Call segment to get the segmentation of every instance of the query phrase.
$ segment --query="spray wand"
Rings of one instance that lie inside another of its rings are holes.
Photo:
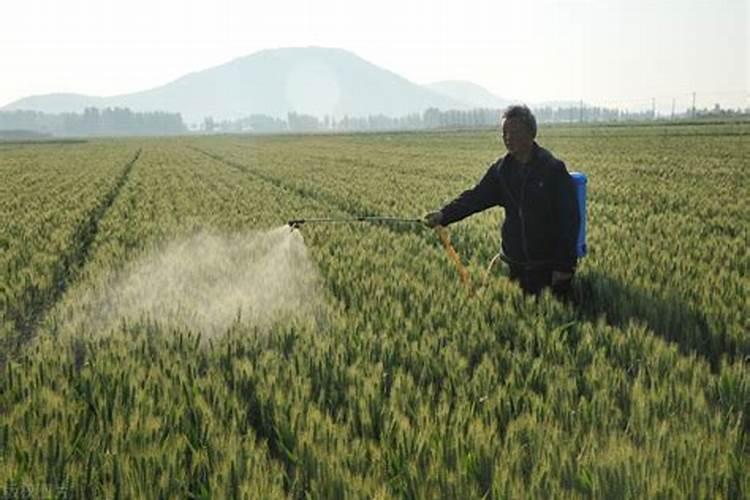
[[[303,224],[312,223],[341,223],[364,222],[375,222],[398,223],[423,223],[422,219],[414,218],[380,217],[379,216],[362,216],[358,217],[325,218],[296,219],[288,221],[288,225],[293,229],[300,228]]]
[[[322,218],[297,219],[289,220],[287,224],[290,226],[291,230],[298,229],[304,224],[329,223],[375,222],[396,223],[411,223],[424,224],[424,220],[416,218],[383,217],[377,216],[362,216],[358,217]],[[452,245],[446,228],[442,226],[436,226],[435,230],[449,257],[454,263],[459,274],[461,281],[470,295],[474,294],[471,283],[469,273]],[[497,256],[491,263],[483,281],[483,286],[485,285],[490,271],[496,260]]]

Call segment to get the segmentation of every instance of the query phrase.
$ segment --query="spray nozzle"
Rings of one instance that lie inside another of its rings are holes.
[[[291,220],[287,223],[292,231],[295,229],[299,229],[301,226],[305,221],[302,219],[298,219],[296,220]]]

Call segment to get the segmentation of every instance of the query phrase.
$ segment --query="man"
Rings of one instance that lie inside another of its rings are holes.
[[[535,142],[537,128],[535,118],[528,107],[515,105],[507,108],[502,116],[502,137],[508,153],[491,165],[484,176],[475,187],[464,192],[440,210],[426,214],[424,221],[429,227],[446,226],[473,214],[495,206],[502,206],[505,210],[505,219],[501,229],[502,245],[501,257],[509,266],[511,280],[517,281],[525,293],[536,295],[549,286],[556,296],[568,298],[577,262],[576,243],[579,224],[579,217],[574,184],[564,164]]]

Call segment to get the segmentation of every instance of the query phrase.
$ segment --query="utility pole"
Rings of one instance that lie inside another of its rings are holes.
[[[695,101],[696,99],[696,94],[694,91],[692,94],[692,118],[695,119],[696,113]]]
[[[583,101],[581,98],[579,105],[579,122],[582,123],[583,121]]]
[[[672,99],[671,117],[671,118],[669,119],[674,120],[675,110],[675,98]]]

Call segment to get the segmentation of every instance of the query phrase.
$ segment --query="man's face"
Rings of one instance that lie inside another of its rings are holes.
[[[502,126],[502,135],[503,141],[509,153],[513,155],[521,154],[530,151],[532,147],[534,139],[530,131],[523,121],[519,118],[503,119]]]

